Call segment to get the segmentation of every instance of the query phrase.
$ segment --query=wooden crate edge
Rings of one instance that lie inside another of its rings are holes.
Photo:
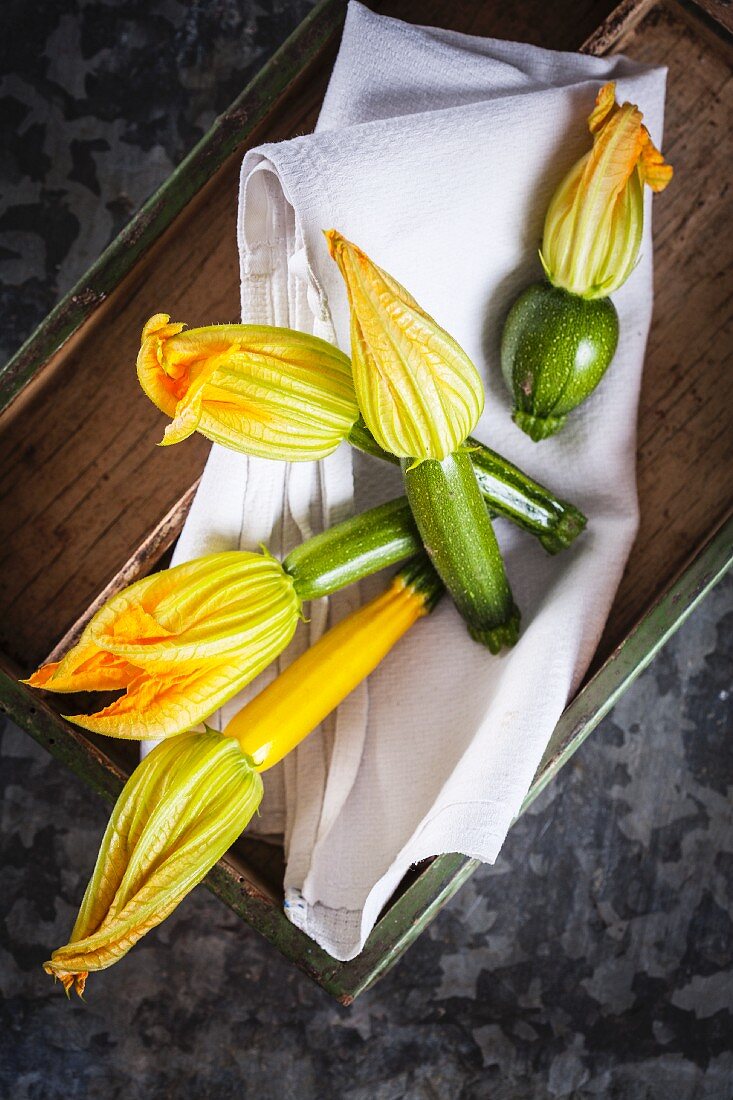
[[[319,55],[341,26],[345,11],[345,0],[321,0],[200,140],[104,251],[98,259],[46,317],[22,346],[0,369],[0,412],[4,411],[23,390],[43,365],[76,333],[225,161],[253,132]]]

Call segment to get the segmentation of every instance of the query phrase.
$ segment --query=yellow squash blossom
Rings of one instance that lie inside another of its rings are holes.
[[[338,265],[345,282],[351,311],[351,343],[352,369],[360,411],[372,435],[383,449],[401,458],[442,460],[458,449],[476,425],[484,405],[483,385],[474,365],[455,340],[424,311],[402,285],[374,264],[364,252],[334,230],[325,233],[331,254]]]
[[[167,314],[156,314],[145,326],[137,370],[144,390],[157,406],[174,418],[165,435],[164,444],[180,440],[195,429],[236,452],[295,461],[322,457],[343,441],[383,461],[400,461],[379,446],[361,418],[357,416],[356,396],[349,360],[330,345],[296,332],[235,324],[183,331],[186,325],[169,323]],[[577,535],[579,514],[546,490],[475,439],[469,439],[468,448],[488,508],[534,533],[552,554]],[[284,340],[290,351],[272,359],[272,392],[254,384],[253,358],[233,349],[251,344],[253,332]],[[309,385],[307,401],[296,386],[291,363],[295,352],[315,345],[318,349],[319,372],[310,370],[304,375]],[[332,356],[337,361],[332,372],[323,366]],[[568,537],[558,527],[569,518]],[[240,402],[244,386],[249,394],[246,406]],[[181,371],[179,360],[190,365]],[[214,401],[213,379],[218,399]]]
[[[69,721],[98,733],[133,739],[155,739],[175,735],[199,723],[255,677],[288,645],[302,610],[293,580],[278,561],[266,554],[232,551],[209,555],[141,579],[114,596],[94,615],[78,642],[61,661],[44,665],[27,681],[31,686],[57,692],[125,690],[125,694],[94,715],[71,715]]]
[[[214,442],[260,457],[295,461],[319,459],[333,451],[346,436],[358,416],[349,360],[336,347],[315,337],[287,329],[252,325],[219,325],[186,330],[184,324],[171,324],[167,314],[156,314],[145,324],[136,368],[142,389],[155,405],[173,419],[163,438],[163,445],[175,444],[197,431]]]
[[[615,99],[615,83],[611,82],[601,88],[588,122],[594,143],[591,151],[577,162],[555,192],[546,216],[541,254],[541,260],[551,284],[588,299],[607,297],[622,285],[636,264],[643,228],[643,184],[648,184],[654,192],[663,191],[672,177],[673,171],[652,142],[638,106],[627,102],[620,106]]]
[[[103,839],[97,862],[68,944],[55,951],[43,968],[62,982],[68,994],[73,987],[81,996],[89,972],[106,968],[125,955],[142,936],[163,921],[223,855],[252,818],[262,799],[262,780],[236,742],[215,732],[181,734],[160,744],[138,765],[119,797]]]
[[[416,621],[431,610],[443,591],[438,576],[423,556],[402,569],[386,592],[336,625],[232,719],[222,734],[212,731],[182,734],[162,743],[136,768],[116,804],[69,943],[54,952],[44,969],[62,981],[67,991],[83,992],[88,973],[114,964],[143,936],[166,917],[215,864],[250,820],[262,798],[262,782],[258,773],[269,769],[294,747],[364,679]]]

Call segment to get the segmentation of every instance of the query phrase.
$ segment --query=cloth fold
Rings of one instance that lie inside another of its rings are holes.
[[[615,78],[618,97],[639,103],[655,143],[661,140],[665,74],[622,58],[598,59],[407,25],[351,3],[340,48],[315,134],[250,150],[242,166],[238,228],[243,321],[292,326],[335,341],[348,352],[348,310],[340,274],[328,255],[322,231],[335,226],[400,281],[465,348],[484,376],[488,402],[475,434],[587,512],[589,528],[571,549],[551,559],[532,538],[501,521],[495,525],[524,624],[518,646],[497,659],[471,641],[449,600],[410,633],[363,687],[277,769],[268,774],[259,831],[284,834],[287,860],[286,907],[289,917],[339,960],[358,953],[387,899],[411,864],[451,851],[494,862],[566,701],[583,676],[598,642],[636,530],[635,421],[644,349],[651,314],[652,276],[649,205],[640,264],[616,298],[622,339],[605,381],[558,436],[535,445],[511,423],[509,398],[500,376],[498,351],[502,319],[518,290],[541,276],[537,254],[545,208],[560,178],[591,143],[585,122],[600,84]],[[224,547],[254,548],[262,540],[278,556],[310,533],[402,490],[398,471],[343,447],[320,464],[293,466],[239,456],[214,446],[175,556],[178,561]],[[287,662],[326,627],[385,585],[379,576],[313,607],[282,662]],[[264,682],[261,678],[211,722],[218,725]]]

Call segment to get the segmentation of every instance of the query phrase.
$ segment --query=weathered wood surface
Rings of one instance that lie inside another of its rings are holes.
[[[660,590],[674,578],[713,527],[733,507],[733,356],[730,302],[733,283],[729,259],[733,201],[730,180],[729,137],[733,110],[732,49],[675,2],[655,4],[637,26],[621,37],[618,48],[638,61],[669,66],[664,151],[675,170],[674,182],[654,204],[655,274],[654,316],[644,368],[638,430],[638,473],[640,528],[594,667],[619,643]]]
[[[5,534],[0,599],[5,654],[25,668],[46,655],[89,610],[104,589],[117,588],[148,567],[174,540],[209,446],[201,439],[171,450],[155,450],[164,421],[139,391],[132,371],[139,328],[150,313],[166,309],[194,324],[237,316],[238,296],[234,227],[237,169],[245,145],[305,131],[314,121],[335,43],[334,38],[304,82],[293,73],[291,94],[280,100],[157,241],[6,412],[0,424],[2,521]],[[607,656],[703,542],[730,503],[730,372],[722,327],[727,299],[726,206],[724,146],[730,97],[729,50],[710,28],[672,0],[653,5],[646,0],[639,7],[628,4],[592,38],[595,49],[620,46],[634,57],[671,66],[665,149],[677,172],[675,184],[656,205],[657,305],[646,368],[639,435],[641,531],[600,650]],[[471,871],[470,861],[444,856],[417,876],[382,920],[360,961],[339,968],[287,923],[277,905],[281,880],[281,857],[263,844],[247,842],[240,853],[218,868],[210,885],[236,909],[335,994],[348,1000],[390,964]],[[474,33],[524,39],[566,49],[577,46],[606,5],[579,4],[572,27],[556,18],[552,6],[421,3],[374,4],[388,13]],[[2,690],[13,714],[37,738],[108,795],[116,790],[133,759],[77,733],[64,745],[70,729],[54,717],[53,701],[36,703],[20,686]],[[704,590],[711,569],[703,563],[647,622],[637,644],[624,649],[614,671],[627,683],[627,662],[652,651],[662,620],[676,623],[687,604]],[[568,758],[606,700],[601,687],[591,684],[582,700],[580,729],[568,715],[546,767]],[[323,10],[336,28],[340,5],[330,1]],[[247,132],[246,116],[230,123]]]
[[[163,420],[138,387],[134,369],[141,327],[151,313],[168,310],[192,324],[236,318],[240,309],[235,231],[238,156],[230,159],[130,273],[97,309],[80,332],[63,347],[6,412],[0,427],[0,523],[5,534],[0,575],[0,648],[25,668],[42,659],[118,571],[136,556],[139,546],[200,475],[210,444],[199,436],[177,455],[157,448]],[[325,72],[311,87],[289,100],[288,111],[271,119],[266,131],[256,130],[251,141],[280,138],[310,127],[325,86]]]
[[[115,290],[110,290],[75,337],[68,341],[5,414],[0,429],[0,523],[5,534],[0,575],[0,649],[25,668],[44,658],[114,576],[136,557],[140,544],[199,476],[210,444],[198,436],[170,453],[154,448],[162,433],[163,419],[140,392],[133,370],[141,326],[153,311],[170,311],[192,324],[235,319],[240,311],[235,233],[237,177],[243,149],[264,140],[275,140],[312,129],[326,83],[334,46],[320,58],[318,71],[307,84],[300,79],[286,101],[268,114]],[[577,45],[611,6],[598,0],[580,5],[572,40],[539,0],[508,10],[485,4],[398,3],[380,7],[403,18],[456,27],[465,32],[527,39],[552,45]],[[227,135],[238,125],[246,129],[250,105],[227,122]],[[125,245],[132,248],[140,235],[149,232],[150,216]],[[333,4],[330,22],[337,30],[343,5]],[[201,172],[202,154],[190,171]],[[179,201],[178,191],[167,198],[169,205]],[[264,110],[259,96],[254,109]]]
[[[168,310],[194,324],[238,315],[238,282],[235,237],[236,185],[241,149],[228,160],[153,247],[7,411],[0,435],[0,512],[4,535],[0,580],[0,648],[25,668],[44,657],[121,569],[128,577],[131,562],[149,568],[150,557],[139,553],[139,547],[199,476],[209,444],[198,436],[170,452],[154,448],[163,427],[162,418],[138,389],[133,370],[139,330],[150,312]],[[640,423],[639,476],[642,528],[598,657],[605,658],[664,584],[676,573],[730,501],[728,408],[732,373],[720,361],[726,294],[726,181],[724,96],[729,88],[728,66],[722,42],[712,46],[698,23],[686,18],[677,4],[659,4],[624,38],[623,48],[641,60],[664,60],[670,67],[666,152],[678,171],[675,183],[655,206],[657,250],[657,305],[647,360]],[[382,9],[475,33],[525,37],[553,45],[574,45],[539,4],[501,10],[485,4],[403,4],[381,5]],[[311,128],[327,78],[326,58],[318,71],[255,129],[247,143],[287,136]],[[573,34],[581,33],[599,8],[581,7]],[[175,516],[167,527],[169,542],[177,532]],[[691,178],[700,197],[690,204]]]

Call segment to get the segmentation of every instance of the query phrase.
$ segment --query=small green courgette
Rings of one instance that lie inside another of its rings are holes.
[[[518,638],[520,615],[512,597],[494,532],[468,453],[456,452],[441,461],[429,459],[412,466],[409,460],[402,461],[407,496],[425,548],[463,617],[473,638],[497,654],[503,646],[512,646]]]
[[[404,561],[420,552],[423,546],[406,497],[401,497],[370,509],[338,524],[310,538],[292,550],[283,561],[283,569],[293,577],[298,595],[302,601],[320,598],[389,566]]]
[[[528,287],[515,302],[508,315],[503,332],[501,352],[502,372],[514,399],[513,421],[536,442],[546,438],[563,428],[568,413],[584,401],[600,382],[615,353],[619,332],[617,311],[609,298],[586,299],[545,282]]]
[[[617,103],[615,82],[609,81],[599,89],[588,123],[593,147],[570,168],[552,196],[545,219],[540,257],[548,282],[531,286],[514,303],[505,324],[501,354],[503,375],[514,399],[514,422],[536,442],[562,430],[568,414],[588,397],[601,380],[615,353],[619,334],[618,314],[610,298],[636,268],[643,237],[645,184],[658,193],[667,186],[674,173],[652,141],[638,106],[630,102]]]

